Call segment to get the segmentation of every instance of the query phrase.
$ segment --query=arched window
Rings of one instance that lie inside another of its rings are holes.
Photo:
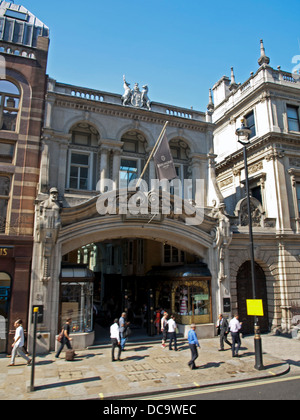
[[[10,178],[7,176],[0,175],[0,233],[5,233],[6,228],[7,210],[9,198],[10,188]]]
[[[1,110],[0,115],[0,129],[10,131],[16,131],[17,123],[17,119],[19,110],[20,102],[20,94],[19,90],[16,85],[11,82],[7,80],[0,80],[0,106]]]

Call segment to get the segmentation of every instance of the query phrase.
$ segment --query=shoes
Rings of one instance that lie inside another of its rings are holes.
[[[15,364],[9,364],[8,367],[16,366],[15,365]]]
[[[164,344],[163,343],[161,347],[164,348],[167,346]]]
[[[30,366],[32,361],[32,359],[31,359],[27,362],[27,366]]]
[[[118,361],[122,361],[124,360],[119,358]]]
[[[226,351],[224,349],[220,349],[217,351]]]

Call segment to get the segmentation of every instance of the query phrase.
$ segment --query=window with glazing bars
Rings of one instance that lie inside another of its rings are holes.
[[[299,110],[297,106],[295,106],[287,105],[287,109],[288,127],[289,131],[295,131],[299,132]]]

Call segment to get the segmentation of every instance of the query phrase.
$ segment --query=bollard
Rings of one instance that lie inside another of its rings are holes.
[[[33,350],[31,366],[31,379],[29,391],[32,392],[34,392],[34,382],[35,366],[36,346],[37,326],[37,321],[39,308],[38,307],[34,307],[33,311],[34,319],[34,324],[33,343]]]

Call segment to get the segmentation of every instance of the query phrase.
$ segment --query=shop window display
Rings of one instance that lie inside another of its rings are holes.
[[[210,322],[211,312],[211,304],[209,282],[204,280],[192,280],[185,282],[181,282],[180,286],[177,281],[175,282],[177,287],[173,293],[173,305],[177,320],[180,323],[186,324],[191,322],[202,323]]]
[[[93,329],[93,282],[61,282],[61,327],[67,318],[72,318],[71,331],[73,333],[80,333],[91,332]]]

